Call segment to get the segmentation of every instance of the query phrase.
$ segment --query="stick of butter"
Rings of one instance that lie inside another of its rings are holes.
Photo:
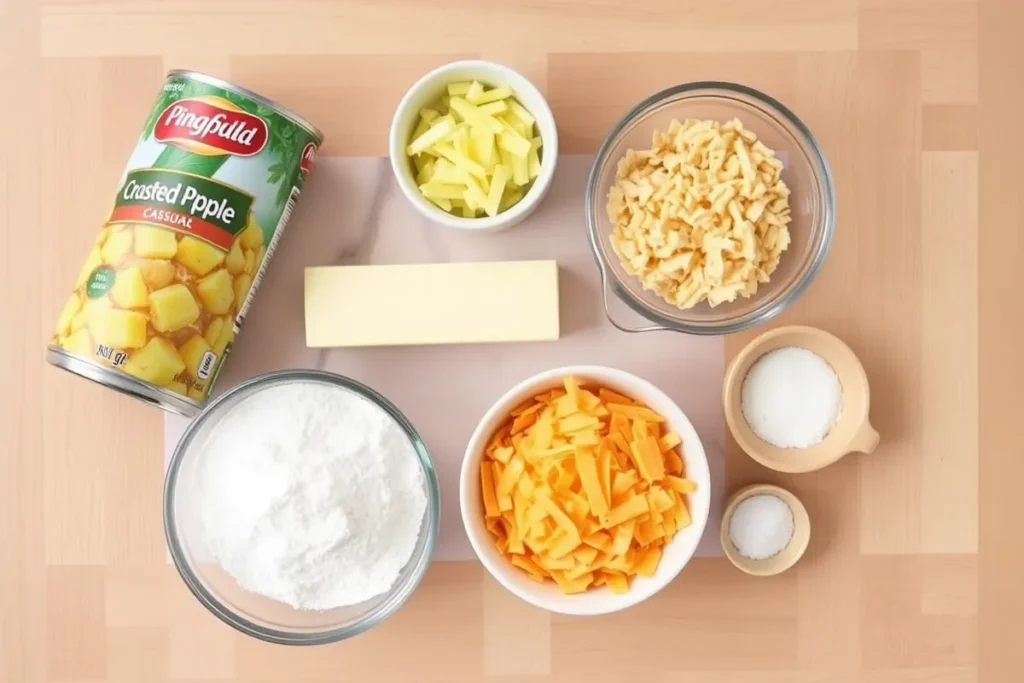
[[[540,261],[313,267],[305,269],[305,311],[306,343],[309,348],[540,341],[558,340],[559,336],[558,272],[556,261]]]

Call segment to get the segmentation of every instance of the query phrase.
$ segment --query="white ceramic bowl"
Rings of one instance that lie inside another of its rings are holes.
[[[550,188],[556,166],[558,151],[558,139],[554,118],[544,96],[528,79],[510,68],[493,62],[472,60],[449,63],[426,74],[413,85],[400,102],[391,125],[389,147],[391,164],[402,192],[417,210],[428,219],[446,226],[470,231],[491,232],[508,228],[520,222],[533,211]],[[493,217],[466,218],[449,214],[421,196],[415,181],[411,163],[404,151],[418,119],[419,110],[437,101],[450,83],[477,80],[488,86],[508,86],[522,105],[535,117],[538,133],[542,140],[540,172],[526,194],[517,204]]]
[[[470,438],[462,465],[460,481],[460,505],[464,526],[475,552],[488,571],[508,590],[530,604],[553,612],[574,615],[593,615],[610,613],[636,605],[657,593],[676,577],[694,554],[707,522],[710,508],[710,475],[704,448],[692,424],[672,399],[647,380],[623,371],[599,366],[571,366],[550,370],[529,378],[512,388],[489,409]],[[629,593],[616,594],[606,587],[564,596],[553,582],[536,583],[499,553],[484,523],[485,518],[480,490],[479,465],[489,439],[517,405],[539,393],[562,385],[562,378],[574,375],[642,401],[666,418],[668,427],[681,435],[686,476],[697,483],[697,491],[689,496],[692,525],[681,531],[666,545],[655,575],[649,578],[633,577]]]

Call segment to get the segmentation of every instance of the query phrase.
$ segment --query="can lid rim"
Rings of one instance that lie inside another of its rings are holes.
[[[202,405],[188,398],[140,380],[119,370],[82,358],[50,343],[47,347],[47,361],[53,366],[165,410],[191,418],[201,411]]]

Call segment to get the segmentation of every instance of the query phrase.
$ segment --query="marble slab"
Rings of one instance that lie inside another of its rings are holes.
[[[459,516],[457,483],[462,456],[471,432],[490,405],[515,383],[542,370],[568,364],[597,364],[619,368],[647,378],[675,399],[694,424],[708,454],[713,485],[711,517],[698,554],[720,554],[718,527],[725,489],[721,387],[724,370],[724,343],[721,337],[698,337],[668,332],[629,334],[617,330],[604,318],[597,269],[585,235],[582,200],[590,156],[567,156],[560,158],[553,187],[541,207],[526,222],[500,234],[476,235],[450,230],[428,223],[414,211],[395,184],[387,158],[328,157],[319,159],[219,381],[220,391],[258,373],[287,368],[322,368],[358,379],[386,396],[402,410],[423,437],[437,469],[442,489],[442,529],[437,560],[466,560],[474,557]],[[355,264],[491,261],[555,258],[559,263],[561,340],[546,343],[343,349],[309,349],[304,345],[303,270],[308,266]],[[165,454],[168,459],[187,421],[169,413],[165,419]]]

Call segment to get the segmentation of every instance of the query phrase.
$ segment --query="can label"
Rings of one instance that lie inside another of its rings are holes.
[[[127,374],[157,389],[171,391],[199,405],[208,397],[293,208],[321,140],[316,134],[285,114],[225,85],[221,87],[181,74],[172,74],[164,85],[120,181],[111,211],[75,282],[74,290],[61,312],[51,343],[78,357]]]

